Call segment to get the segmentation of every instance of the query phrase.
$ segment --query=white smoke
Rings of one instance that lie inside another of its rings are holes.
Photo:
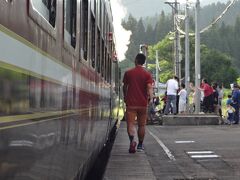
[[[127,46],[130,42],[130,37],[132,33],[131,31],[127,31],[127,30],[123,28],[121,24],[127,13],[126,9],[122,4],[121,0],[110,0],[111,4],[112,11],[113,15],[113,23],[115,35],[116,41],[116,48],[118,59],[121,61],[125,59],[125,54],[128,48],[128,46]]]

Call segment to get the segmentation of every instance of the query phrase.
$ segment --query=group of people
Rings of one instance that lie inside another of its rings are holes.
[[[124,101],[126,105],[126,110],[125,117],[127,121],[127,130],[130,142],[129,153],[135,153],[137,149],[137,151],[143,151],[144,149],[143,143],[145,135],[145,127],[148,115],[148,105],[153,103],[154,96],[153,89],[153,80],[151,74],[142,66],[145,62],[146,58],[144,54],[140,53],[135,56],[135,67],[125,72],[123,79],[123,89]],[[174,76],[173,78],[168,80],[166,84],[167,88],[165,101],[166,101],[165,107],[163,113],[167,116],[170,112],[174,115],[178,113],[182,114],[186,112],[186,106],[188,99],[188,94],[183,83],[179,83],[178,77]],[[203,79],[200,87],[193,87],[191,84],[190,87],[194,95],[197,89],[202,92],[202,109],[204,113],[218,111],[220,116],[222,116],[222,112],[221,107],[223,96],[223,90],[221,86],[217,86],[217,84],[209,85],[206,79]],[[236,124],[240,123],[239,122],[240,92],[237,84],[235,84],[231,96],[229,96],[229,100],[227,103],[229,111],[229,118]],[[135,127],[135,120],[137,120],[138,126],[137,130]],[[196,100],[193,94],[193,105]],[[138,144],[135,138],[136,134],[138,138]]]
[[[217,83],[213,83],[211,87],[208,82],[207,79],[202,79],[202,81],[200,87],[195,87],[201,91],[201,96],[200,101],[201,107],[201,111],[205,113],[211,113],[216,112],[214,113],[219,113],[220,116],[222,116],[222,110],[221,110],[223,95],[223,89],[222,84],[220,87]],[[194,91],[196,90],[196,88],[195,90],[191,84],[190,88]],[[194,97],[194,101],[193,103],[195,104],[196,99]],[[194,92],[193,94],[195,94]]]
[[[193,112],[195,109],[196,99],[195,97],[196,89],[200,90],[201,94],[200,102],[201,106],[201,112],[208,113],[213,113],[219,114],[222,118],[222,110],[221,105],[222,107],[223,91],[223,87],[218,85],[217,83],[212,84],[212,86],[208,85],[207,79],[202,79],[202,81],[200,87],[193,87],[192,83],[191,82],[189,87],[192,92],[193,102]],[[166,116],[169,112],[169,108],[170,110],[172,107],[172,113],[174,114],[178,113],[183,114],[181,113],[186,113],[186,106],[187,102],[189,99],[187,91],[185,89],[185,84],[181,83],[180,88],[177,86],[179,79],[175,76],[174,78],[167,81],[167,104],[164,113]]]
[[[164,114],[167,115],[171,112],[172,113],[175,115],[178,113],[182,114],[186,113],[187,96],[187,92],[185,88],[185,84],[183,83],[182,82],[179,89],[179,80],[177,76],[172,77],[174,78],[168,80],[166,84],[166,94],[165,92],[166,98],[166,104],[164,107]]]

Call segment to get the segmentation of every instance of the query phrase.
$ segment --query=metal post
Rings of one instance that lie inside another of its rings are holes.
[[[188,97],[190,93],[189,83],[190,85],[190,77],[189,73],[190,75],[189,68],[190,64],[189,55],[189,7],[188,0],[186,1],[185,18],[185,84],[187,92]],[[189,99],[187,102],[187,113],[190,111],[188,111],[189,109]]]
[[[144,53],[146,57],[146,62],[145,60],[146,68],[147,69],[148,69],[148,65],[147,56],[147,46],[145,44],[144,48],[145,46],[145,50]]]
[[[197,0],[196,3],[195,21],[196,22],[195,27],[195,85],[196,89],[195,100],[195,113],[198,114],[199,114],[200,110],[200,90],[197,88],[200,87],[201,72],[200,63],[200,35],[199,20],[200,2],[201,1]]]
[[[175,2],[164,2],[167,4],[171,6],[173,10],[174,26],[175,37],[174,42],[174,69],[175,75],[179,77],[181,76],[179,57],[179,41],[180,43],[179,32],[177,30],[177,23],[178,23],[176,19],[176,18],[178,15],[178,4],[180,4],[176,1],[178,0],[175,0]]]
[[[175,35],[174,48],[175,64],[175,71],[176,77],[177,75],[180,79],[180,73],[179,64],[180,66],[179,59],[179,41],[180,41],[179,37],[179,33],[177,29],[177,23],[178,23],[176,18],[178,15],[178,5],[177,0],[175,0],[174,7],[174,29]]]
[[[145,67],[147,70],[148,68],[147,56],[147,52],[148,46],[145,44],[140,44],[140,47],[139,52],[144,54],[146,56]]]
[[[156,82],[155,82],[158,94],[159,94],[159,71],[158,70],[159,66],[158,57],[158,52],[156,49]]]

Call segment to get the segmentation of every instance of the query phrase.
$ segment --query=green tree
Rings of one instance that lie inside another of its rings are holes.
[[[145,39],[146,44],[154,44],[155,40],[154,42],[155,39],[154,32],[152,25],[148,24],[146,30],[146,35],[147,35]]]
[[[169,36],[166,36],[163,40],[152,46],[149,46],[148,54],[149,52],[148,58],[149,64],[154,64],[151,66],[149,66],[149,70],[154,74],[155,74],[155,70],[156,66],[155,62],[156,56],[156,50],[157,50],[159,55],[158,60],[159,58],[159,64],[161,71],[159,75],[160,81],[161,82],[165,82],[170,78],[171,78],[173,74],[173,70],[172,51],[173,43],[169,38]]]
[[[171,17],[172,16],[166,16],[164,12],[165,11],[162,11],[158,21],[157,22],[156,26],[155,27],[155,42],[157,42],[163,39],[164,39],[164,38],[169,32],[172,28],[173,21]]]
[[[207,46],[203,45],[201,47],[201,71],[202,77],[208,78],[209,82],[216,82],[220,83],[229,84],[236,80],[238,76],[236,71],[232,66],[231,61],[232,63],[232,58],[229,56],[219,51],[207,48]]]
[[[145,41],[146,37],[145,39],[146,34],[145,32],[145,28],[143,24],[142,18],[141,17],[137,24],[137,28],[135,32],[133,32],[133,38],[135,35],[135,39],[134,37],[136,44],[137,45],[143,44],[147,43]]]

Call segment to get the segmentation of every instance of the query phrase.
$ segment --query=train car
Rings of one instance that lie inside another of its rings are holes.
[[[119,79],[120,74],[117,59],[115,55],[115,45],[110,0],[0,0],[0,7],[0,179],[42,180],[65,179],[84,179],[88,171],[94,163],[95,159],[108,140],[110,132],[118,119],[120,86]]]

